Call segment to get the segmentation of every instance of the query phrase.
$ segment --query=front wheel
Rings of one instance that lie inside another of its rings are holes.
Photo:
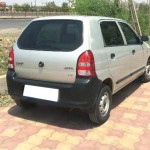
[[[149,59],[145,68],[145,70],[144,74],[140,77],[141,81],[145,83],[145,82],[149,82],[150,80],[150,59]]]
[[[89,113],[89,117],[90,119],[93,123],[102,124],[107,121],[108,117],[109,118],[112,105],[112,93],[109,87],[110,86],[104,85],[103,85],[101,89],[98,97],[92,111]]]

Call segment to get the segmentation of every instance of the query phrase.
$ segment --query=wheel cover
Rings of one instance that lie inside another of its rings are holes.
[[[110,97],[108,93],[106,91],[101,98],[99,106],[99,110],[102,117],[103,117],[107,114],[109,109]]]
[[[146,67],[145,75],[149,78],[150,78],[150,65],[149,63]]]

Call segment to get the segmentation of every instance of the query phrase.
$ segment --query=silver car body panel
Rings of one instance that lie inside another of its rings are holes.
[[[89,33],[88,20],[83,17],[81,17],[81,19],[75,17],[74,19],[71,17],[67,17],[67,19],[79,20],[83,22],[83,37],[84,37],[82,45],[77,49],[73,51],[68,52],[64,52],[58,51],[57,52],[51,51],[45,51],[27,50],[19,49],[19,48],[16,43],[14,46],[15,54],[15,70],[18,77],[37,80],[45,81],[48,81],[62,83],[74,83],[76,78],[76,68],[78,57],[85,51],[89,49]],[[66,17],[46,17],[45,20],[56,19],[66,19]],[[44,67],[39,68],[39,66],[40,61],[44,63]],[[35,19],[35,21],[40,20],[42,19]]]
[[[80,16],[56,16],[52,17],[48,17],[40,18],[33,20],[33,21],[61,19],[67,19],[78,20],[83,22],[83,42],[81,46],[73,51],[67,52],[41,51],[27,50],[19,49],[16,43],[14,46],[15,56],[15,70],[18,77],[37,80],[54,82],[61,83],[66,83],[73,84],[76,79],[76,70],[77,62],[79,57],[83,52],[90,49],[93,53],[95,61],[95,65],[97,76],[99,80],[103,81],[107,79],[112,79],[113,89],[112,93],[114,93],[126,85],[134,79],[130,79],[130,78],[119,84],[116,83],[118,79],[131,73],[130,66],[131,60],[131,56],[129,56],[133,53],[129,51],[127,45],[120,47],[105,47],[100,27],[100,22],[104,20],[108,21],[113,21],[117,22],[122,20],[114,18],[104,17]],[[141,54],[143,57],[143,64],[147,65],[146,64],[147,60],[150,55],[150,48],[144,42],[141,46]],[[116,53],[116,59],[112,60],[110,57],[111,53]],[[44,63],[44,67],[38,67],[40,61]],[[121,30],[121,32],[125,42],[125,38]],[[139,75],[144,71],[142,70]],[[116,52],[119,51],[119,53]]]

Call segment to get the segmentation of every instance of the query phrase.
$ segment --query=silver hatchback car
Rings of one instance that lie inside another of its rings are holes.
[[[150,48],[144,41],[148,41],[148,37],[144,36],[141,37],[136,34],[129,24],[122,20],[114,18],[89,16],[56,16],[54,17],[48,17],[35,19],[27,26],[20,36],[10,52],[9,57],[7,77],[8,92],[15,101],[18,106],[25,108],[31,106],[38,102],[42,102],[43,103],[47,101],[53,105],[71,108],[78,108],[86,111],[89,115],[90,120],[95,123],[101,124],[105,122],[109,117],[112,105],[112,95],[134,80],[139,77],[144,82],[150,81]]]

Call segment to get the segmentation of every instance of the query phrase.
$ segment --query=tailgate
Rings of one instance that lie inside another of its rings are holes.
[[[31,22],[27,28],[23,32],[19,38],[14,48],[15,54],[15,70],[18,76],[24,78],[47,81],[57,82],[64,83],[74,83],[76,76],[76,66],[79,55],[81,52],[79,53],[83,43],[83,36],[82,38],[83,30],[83,22],[79,20],[58,19],[48,20],[40,20]]]
[[[71,52],[64,52],[66,53],[58,52],[46,52],[32,51],[28,51],[18,50],[15,54],[15,65],[16,63],[15,69],[17,76],[24,78],[32,79],[37,80],[48,81],[66,83],[73,83],[75,82],[76,74],[76,70],[77,56]]]

